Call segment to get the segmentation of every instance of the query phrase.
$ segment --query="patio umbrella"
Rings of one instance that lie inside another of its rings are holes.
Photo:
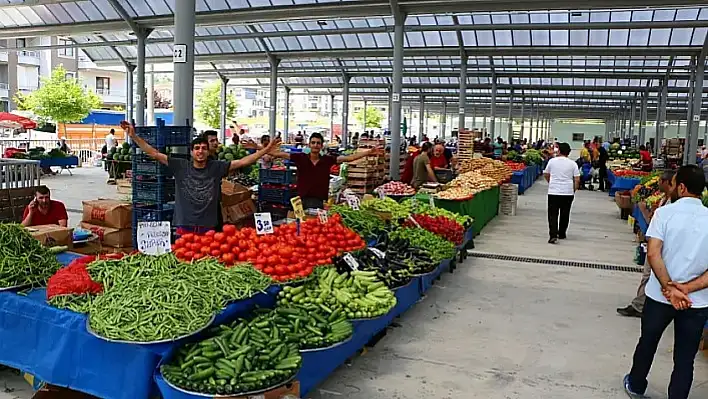
[[[27,130],[34,129],[37,127],[37,123],[28,118],[13,114],[5,112],[0,112],[0,128],[11,128],[9,129],[23,128]]]

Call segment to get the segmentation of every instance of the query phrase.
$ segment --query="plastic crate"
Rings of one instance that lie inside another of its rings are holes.
[[[136,126],[135,129],[137,135],[154,147],[162,148],[168,146],[187,146],[191,144],[193,130],[191,126],[167,126],[162,119],[157,119],[157,126]]]
[[[145,180],[139,179],[144,176],[136,175],[134,174],[132,182],[132,194],[133,202],[142,203],[153,203],[162,204],[174,201],[175,199],[175,181],[172,179]]]
[[[282,184],[294,184],[297,178],[296,169],[267,169],[261,168],[259,171],[259,183]]]
[[[264,202],[264,203],[259,202],[258,206],[259,212],[266,212],[271,213],[271,217],[273,221],[284,219],[287,217],[288,212],[292,210],[292,205],[275,204],[269,203]]]
[[[133,203],[132,208],[133,211],[132,216],[132,237],[133,247],[137,249],[137,231],[138,223],[142,222],[167,221],[172,222],[174,214],[174,205],[170,204],[154,204],[150,205],[146,204]],[[173,226],[173,232],[172,236],[174,237],[174,232],[175,226]]]
[[[277,204],[290,205],[290,199],[297,196],[297,190],[294,188],[286,186],[280,187],[266,186],[260,185],[258,192],[258,198],[259,202],[268,202]]]
[[[134,173],[138,174],[160,176],[172,176],[172,173],[168,167],[157,161],[151,158],[144,153],[134,153],[133,158],[132,169]]]

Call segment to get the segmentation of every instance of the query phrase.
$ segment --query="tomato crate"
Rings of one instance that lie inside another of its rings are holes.
[[[296,169],[269,169],[261,168],[259,171],[259,183],[280,184],[292,184],[296,183],[297,174],[296,173]]]
[[[134,174],[132,182],[132,194],[133,202],[144,203],[155,203],[162,204],[174,201],[176,188],[174,179],[161,178],[149,179],[153,176],[142,176]]]
[[[164,120],[157,118],[157,126],[136,126],[135,129],[136,134],[154,147],[162,148],[168,146],[189,146],[192,140],[193,130],[191,126],[171,126],[165,125]]]
[[[289,205],[291,198],[297,196],[297,189],[291,185],[281,186],[266,185],[260,184],[258,191],[258,198],[259,202],[266,202],[287,205]]]

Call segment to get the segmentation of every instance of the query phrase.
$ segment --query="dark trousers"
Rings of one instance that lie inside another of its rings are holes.
[[[646,390],[648,384],[647,379],[659,342],[665,330],[672,321],[674,322],[674,348],[673,353],[674,367],[668,389],[668,399],[687,399],[692,385],[694,370],[694,362],[699,346],[703,330],[708,318],[708,309],[689,309],[681,311],[675,310],[672,306],[655,301],[647,297],[644,306],[641,324],[641,335],[633,357],[633,364],[629,376],[630,386],[634,392],[643,394]]]
[[[600,165],[599,168],[599,188],[600,192],[605,190],[606,182],[609,187],[609,182],[607,182],[608,174],[606,165]]]
[[[548,194],[548,212],[549,234],[550,238],[565,237],[569,223],[571,207],[574,197],[573,195],[552,195]]]
[[[302,201],[303,209],[324,209],[324,200],[318,198],[312,197],[302,197],[301,199]]]

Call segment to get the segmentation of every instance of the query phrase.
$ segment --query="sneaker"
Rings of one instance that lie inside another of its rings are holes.
[[[624,308],[618,308],[616,309],[617,313],[623,316],[628,317],[636,317],[641,318],[642,316],[642,312],[637,311],[633,306],[630,305]]]
[[[649,399],[650,397],[643,394],[640,394],[633,391],[630,385],[629,380],[629,375],[625,375],[623,382],[624,389],[628,396],[633,399]]]
[[[550,238],[548,241],[549,244],[556,244],[558,241],[558,239],[556,238]]]

